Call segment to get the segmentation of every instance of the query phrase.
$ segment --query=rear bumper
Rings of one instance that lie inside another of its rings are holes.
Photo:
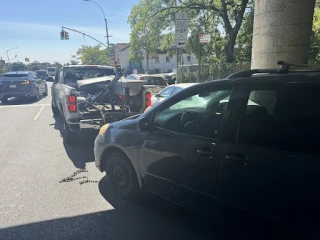
[[[92,129],[99,130],[101,128],[103,121],[102,119],[90,119],[86,120],[80,120],[80,129]]]
[[[35,89],[32,87],[24,87],[26,88],[22,88],[9,91],[5,89],[6,90],[0,90],[0,98],[5,97],[9,98],[12,97],[31,97],[36,95]]]

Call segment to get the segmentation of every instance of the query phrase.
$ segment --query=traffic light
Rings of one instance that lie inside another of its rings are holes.
[[[65,31],[63,30],[61,30],[60,34],[61,40],[65,40]]]
[[[30,62],[30,59],[29,58],[25,58],[25,62]]]
[[[69,33],[65,31],[65,40],[69,40]]]

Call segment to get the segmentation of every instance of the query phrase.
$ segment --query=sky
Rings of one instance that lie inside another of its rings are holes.
[[[103,15],[99,7],[94,3],[81,0],[6,0],[1,1],[0,16],[0,59],[7,61],[7,49],[18,48],[8,51],[10,62],[17,61],[15,57],[17,55],[19,61],[23,62],[26,57],[31,61],[48,62],[52,63],[55,61],[65,64],[71,60],[71,55],[75,54],[78,48],[82,45],[95,45],[96,41],[77,33],[68,31],[70,40],[60,40],[60,32],[62,26],[82,31],[106,43],[105,25]],[[125,43],[130,41],[130,26],[127,22],[128,17],[133,6],[137,4],[140,0],[95,0],[103,9],[108,20],[109,35],[113,35],[109,39],[110,43]]]

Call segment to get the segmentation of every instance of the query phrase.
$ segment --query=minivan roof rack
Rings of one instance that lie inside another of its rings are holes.
[[[291,63],[283,61],[278,61],[277,64],[281,66],[280,67],[279,69],[255,69],[237,72],[228,76],[227,79],[233,78],[250,77],[255,74],[260,74],[258,73],[265,74],[276,74],[274,73],[283,74],[287,74],[291,72],[320,72],[320,68],[312,68],[311,69],[309,65]],[[292,70],[291,69],[292,67],[296,67],[296,69]]]

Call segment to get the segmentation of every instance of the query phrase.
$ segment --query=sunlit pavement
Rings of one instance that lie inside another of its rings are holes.
[[[149,197],[143,204],[136,204],[122,200],[114,194],[106,179],[105,174],[101,173],[95,168],[93,160],[92,144],[73,147],[63,144],[60,131],[62,127],[60,119],[54,119],[51,110],[51,98],[50,94],[36,103],[11,99],[8,105],[0,104],[0,187],[1,191],[0,212],[0,239],[235,239],[233,233],[207,220],[156,197]],[[58,182],[64,178],[70,176],[79,169],[85,169],[89,171],[80,173],[75,176],[76,180],[69,182]],[[84,180],[97,181],[81,184]],[[48,83],[50,92],[52,83]]]

